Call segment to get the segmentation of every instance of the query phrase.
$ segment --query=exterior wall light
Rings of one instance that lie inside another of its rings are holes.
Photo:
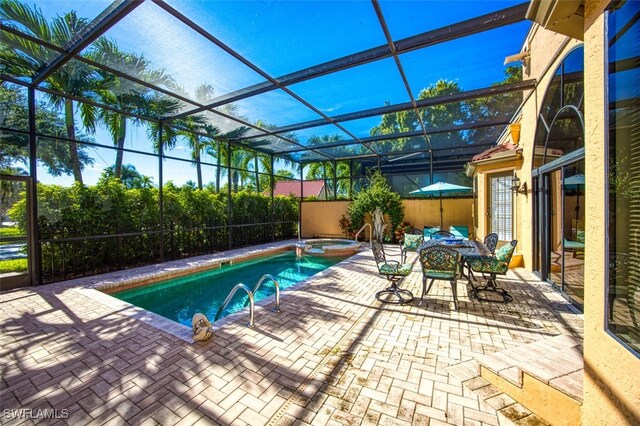
[[[512,186],[511,188],[514,193],[527,195],[527,186],[526,182],[522,183],[522,185],[520,184],[520,180],[518,176],[514,175],[512,179]]]

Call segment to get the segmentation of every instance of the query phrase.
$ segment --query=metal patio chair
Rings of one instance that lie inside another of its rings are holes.
[[[422,232],[414,229],[409,233],[405,233],[400,242],[401,258],[400,262],[403,263],[406,261],[407,253],[410,252],[417,252],[419,246],[423,243],[424,239]]]
[[[469,266],[473,272],[479,272],[488,275],[485,286],[473,287],[470,294],[478,300],[492,302],[501,302],[506,303],[512,301],[512,296],[506,291],[497,286],[496,279],[496,275],[506,275],[512,257],[518,241],[514,240],[497,250],[494,257],[488,256],[478,257],[469,259]],[[497,298],[489,298],[489,294],[495,294]]]
[[[407,276],[411,273],[413,265],[387,259],[383,245],[376,240],[372,240],[372,250],[379,274],[385,277],[391,284],[389,287],[376,293],[375,296],[378,300],[384,303],[404,304],[413,301],[414,297],[412,293],[408,290],[398,288],[397,284],[400,279]],[[396,296],[397,300],[390,300],[384,297],[386,295]]]
[[[495,252],[499,239],[498,234],[494,233],[489,233],[491,234],[486,235],[484,239],[484,244],[490,252],[491,256],[495,256]]]
[[[435,245],[421,249],[419,258],[423,274],[423,288],[421,298],[419,304],[421,304],[425,295],[428,294],[433,284],[436,279],[450,281],[455,309],[458,310],[457,287],[457,280],[459,273],[459,266],[461,258],[461,254],[456,250],[440,245]],[[426,287],[427,279],[432,279],[427,289]]]

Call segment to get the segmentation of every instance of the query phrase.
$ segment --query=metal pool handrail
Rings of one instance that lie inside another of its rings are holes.
[[[217,312],[214,321],[217,321],[224,310],[232,298],[239,289],[244,290],[247,294],[249,299],[250,309],[250,313],[248,327],[254,327],[254,294],[245,284],[239,283],[234,286],[221,306]]]
[[[273,312],[280,313],[280,293],[279,282],[273,276],[269,274],[264,274],[260,279],[255,286],[252,293],[256,294],[261,285],[266,281],[271,280],[274,284],[276,291],[275,297],[276,299],[276,304]]]
[[[372,228],[370,224],[371,223],[365,223],[356,234],[355,237],[355,241],[358,242],[358,237],[365,229],[368,225],[370,231],[370,235],[369,233],[370,238],[369,245],[371,249],[372,245],[371,241],[373,236],[372,233]]]

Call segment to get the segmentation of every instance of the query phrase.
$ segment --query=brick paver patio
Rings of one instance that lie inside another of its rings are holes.
[[[388,284],[378,275],[369,249],[309,279],[305,285],[283,293],[281,314],[259,307],[256,312],[256,329],[245,328],[246,314],[235,315],[217,328],[214,338],[206,343],[189,343],[154,326],[152,320],[142,321],[128,312],[131,308],[107,306],[66,282],[0,294],[2,409],[67,409],[69,417],[59,422],[74,424],[203,424],[274,425],[279,424],[498,425],[496,409],[462,384],[447,368],[483,356],[561,335],[581,336],[582,321],[559,295],[522,269],[514,270],[498,282],[512,293],[515,301],[506,305],[468,301],[462,280],[459,285],[460,310],[454,312],[449,283],[437,281],[424,305],[381,305],[372,295]],[[419,296],[422,276],[416,263],[413,274],[401,284]],[[11,419],[5,410],[1,422],[19,424],[25,419]]]

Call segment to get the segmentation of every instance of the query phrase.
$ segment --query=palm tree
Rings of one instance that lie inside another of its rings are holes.
[[[317,162],[309,164],[305,178],[308,180],[324,180],[326,188],[327,179],[333,179],[334,173],[334,164],[331,160],[326,162]],[[337,161],[336,166],[335,175],[337,179],[337,193],[349,193],[349,184],[347,180],[350,175],[350,170],[349,163],[345,161]]]
[[[220,132],[217,127],[209,124],[204,116],[200,115],[190,115],[176,122],[181,128],[177,130],[177,134],[183,137],[187,143],[187,147],[191,150],[191,155],[196,165],[197,177],[197,187],[203,190],[201,157],[206,148],[210,146],[211,140],[200,134],[204,132],[213,137],[217,136]]]
[[[106,77],[92,67],[79,61],[71,61],[46,79],[45,84],[62,95],[48,94],[50,102],[56,107],[64,110],[65,123],[69,142],[69,152],[74,179],[82,184],[82,168],[76,143],[75,110],[74,101],[61,95],[92,99],[102,90],[108,89],[113,83],[113,78]],[[36,38],[58,46],[63,46],[75,36],[82,33],[91,22],[87,19],[78,17],[75,10],[57,17],[49,23],[44,17],[41,10],[36,7],[32,8],[15,0],[0,0],[0,19],[4,20],[3,25],[16,29]],[[2,49],[0,56],[3,64],[2,71],[15,75],[33,75],[47,61],[51,59],[51,53],[41,46],[13,34],[5,33],[2,39],[9,49]],[[90,132],[95,131],[96,119],[96,107],[85,103],[79,103],[79,110],[83,126]]]
[[[176,132],[177,134],[184,137],[187,143],[187,147],[191,150],[191,156],[195,163],[197,172],[197,185],[199,189],[203,189],[201,159],[202,154],[207,148],[211,146],[211,140],[204,139],[200,133],[206,133],[213,137],[220,134],[219,128],[208,123],[206,117],[202,115],[189,115],[175,122],[182,128]],[[206,84],[202,84],[195,88],[195,98],[199,103],[204,104],[213,99],[215,93],[213,86]]]
[[[89,55],[95,61],[111,67],[119,67],[126,70],[127,74],[155,85],[169,87],[174,83],[172,77],[165,74],[164,70],[152,69],[150,62],[141,55],[124,52],[120,50],[115,42],[105,38],[101,38],[94,43],[94,48]],[[152,113],[158,114],[159,112],[153,110],[159,106],[152,104],[158,98],[151,96],[153,92],[149,89],[127,79],[117,77],[113,86],[110,90],[102,91],[100,97],[103,103],[125,112],[129,112],[141,115]],[[99,114],[101,121],[107,128],[117,149],[114,171],[114,176],[120,178],[122,171],[124,142],[127,134],[127,120],[131,119],[134,124],[140,124],[142,120],[103,108]]]
[[[214,139],[208,147],[209,154],[216,158],[218,166],[217,171],[217,182],[220,182],[220,178],[229,174],[229,170],[231,170],[230,177],[230,184],[233,191],[237,192],[239,189],[249,177],[250,172],[248,171],[250,162],[253,158],[253,154],[251,151],[231,146],[230,161],[229,165],[227,159],[229,155],[228,146],[226,142],[230,139],[236,139],[249,130],[244,126],[233,131],[229,132]],[[219,190],[219,183],[217,189]],[[224,166],[228,167],[223,169]]]

